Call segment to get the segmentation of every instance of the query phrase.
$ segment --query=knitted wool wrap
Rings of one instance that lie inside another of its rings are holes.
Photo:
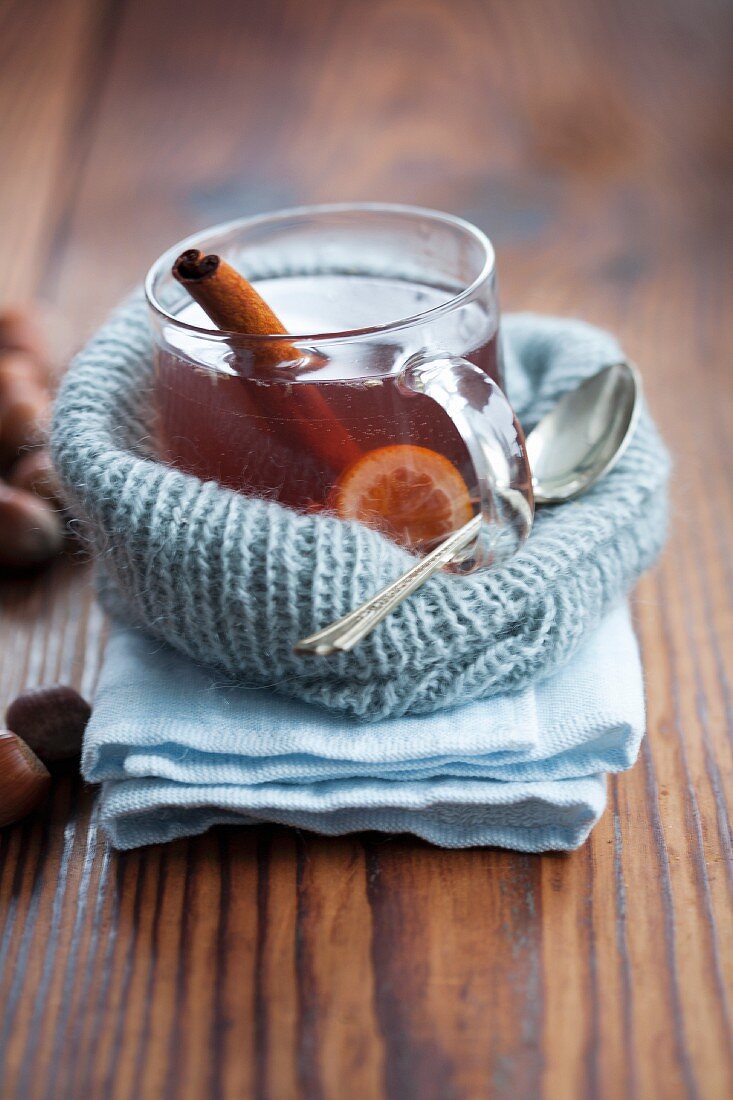
[[[658,555],[665,533],[668,456],[645,408],[629,448],[611,473],[578,501],[538,510],[531,538],[516,556],[500,568],[466,577],[439,574],[423,586],[351,653],[319,658],[293,655],[292,644],[355,607],[411,564],[411,556],[371,529],[325,515],[301,515],[271,501],[247,497],[156,462],[151,445],[152,342],[142,293],[137,293],[115,313],[72,364],[58,396],[53,427],[53,456],[74,510],[97,558],[102,602],[113,613],[235,681],[279,691],[363,720],[430,711],[525,686],[529,679],[546,676],[572,655],[583,638]],[[502,321],[508,395],[526,429],[530,429],[562,394],[622,354],[613,337],[582,322],[516,314]]]

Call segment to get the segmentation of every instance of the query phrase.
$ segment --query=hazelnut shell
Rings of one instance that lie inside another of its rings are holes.
[[[0,312],[0,350],[9,349],[15,349],[29,352],[33,357],[42,362],[47,358],[47,350],[45,342],[29,311],[19,307],[7,307]]]
[[[22,448],[40,445],[47,435],[50,417],[51,399],[47,389],[38,379],[31,376],[9,376],[4,378],[0,372],[0,448],[4,461],[10,461]]]
[[[72,688],[64,685],[50,685],[29,690],[18,696],[8,707],[5,718],[7,727],[20,737],[45,764],[54,764],[77,757],[81,751],[83,735],[91,713],[91,708],[84,698]]]
[[[51,776],[42,762],[24,742],[12,732],[0,729],[0,827],[4,827],[22,819],[39,807],[48,795],[51,784]]]
[[[48,451],[44,449],[36,449],[21,455],[13,465],[7,477],[7,481],[11,486],[32,493],[53,504],[61,505],[61,488]]]
[[[63,526],[58,514],[45,502],[33,494],[0,482],[0,567],[20,568],[37,566],[45,563],[55,556],[63,547],[64,535]]]

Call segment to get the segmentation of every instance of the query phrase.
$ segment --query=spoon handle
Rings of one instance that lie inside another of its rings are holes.
[[[338,652],[348,652],[423,583],[475,540],[481,530],[482,518],[478,515],[452,534],[434,550],[405,573],[385,587],[356,609],[322,630],[298,642],[294,647],[295,653],[325,656]]]

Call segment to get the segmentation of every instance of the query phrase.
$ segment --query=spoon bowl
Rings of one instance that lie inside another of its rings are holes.
[[[641,408],[641,377],[634,365],[625,360],[605,367],[562,397],[549,413],[545,415],[527,437],[526,446],[533,477],[536,504],[563,503],[586,491],[609,471],[618,462],[633,434]]]
[[[622,361],[603,368],[564,396],[540,421],[525,440],[531,470],[535,505],[562,503],[579,496],[609,472],[618,461],[630,442],[641,411],[641,378],[633,363]],[[474,542],[480,531],[481,517],[477,516],[447,538],[444,542],[405,573],[341,619],[297,643],[294,648],[296,653],[323,656],[349,651],[404,600],[438,570],[447,565]]]

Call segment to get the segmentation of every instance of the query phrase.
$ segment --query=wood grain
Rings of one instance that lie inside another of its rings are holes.
[[[0,228],[11,263],[2,269],[3,297],[39,297],[66,319],[79,342],[164,247],[199,226],[300,200],[395,199],[448,209],[476,220],[497,241],[504,307],[574,313],[615,329],[637,363],[676,461],[671,539],[662,563],[638,588],[633,605],[646,671],[649,735],[635,769],[609,784],[609,809],[585,848],[569,856],[532,857],[496,851],[442,852],[409,837],[359,836],[332,840],[272,827],[215,831],[206,837],[123,855],[111,853],[98,830],[92,792],[71,776],[59,781],[47,811],[0,834],[0,1093],[4,1098],[343,1097],[711,1098],[733,1095],[731,996],[733,962],[731,801],[733,797],[733,382],[732,10],[716,0],[563,0],[541,5],[531,0],[316,0],[312,3],[146,0],[10,0],[0,10],[0,101],[4,171],[0,175]],[[29,684],[60,679],[92,692],[106,633],[85,566],[71,557],[37,580],[6,582],[0,589],[0,700]]]

